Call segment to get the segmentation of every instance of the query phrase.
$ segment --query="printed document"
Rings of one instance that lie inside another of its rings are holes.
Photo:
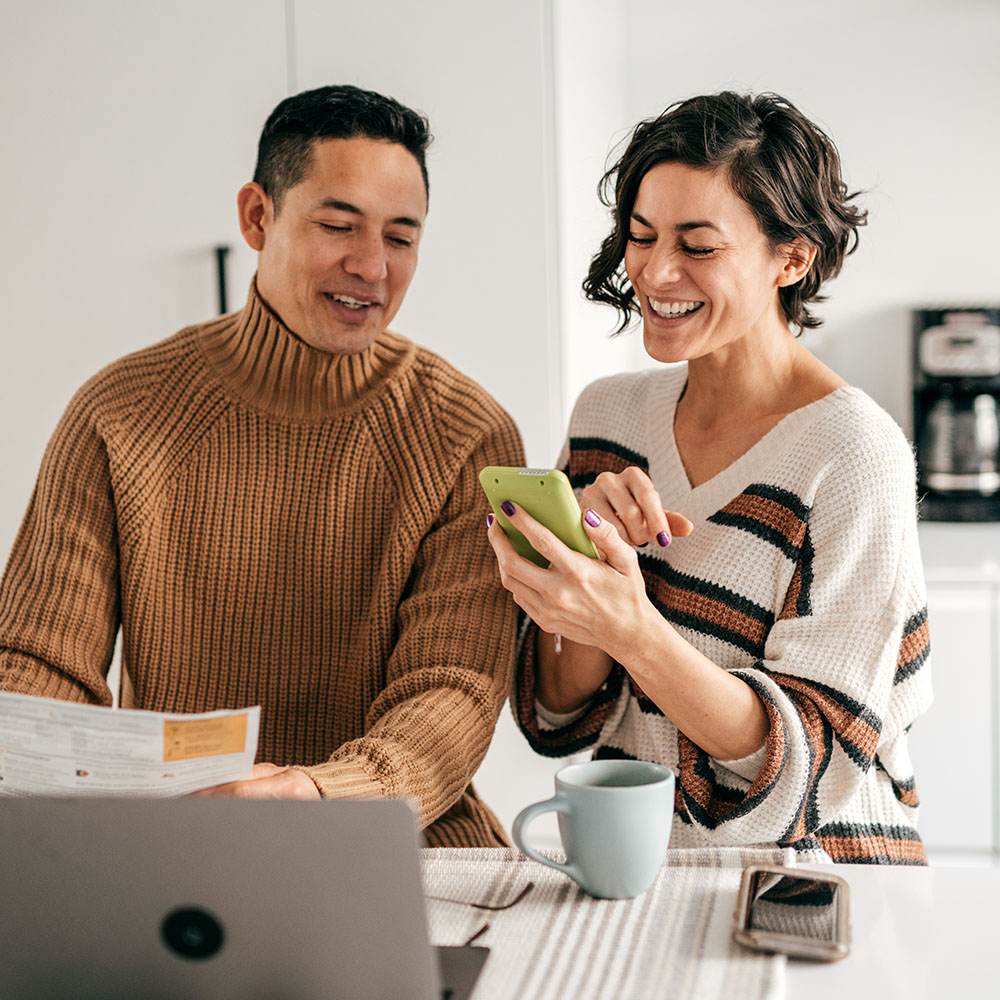
[[[177,796],[225,782],[249,778],[257,749],[260,706],[195,714],[176,714],[116,709],[0,692],[0,795],[117,795],[141,797]]]

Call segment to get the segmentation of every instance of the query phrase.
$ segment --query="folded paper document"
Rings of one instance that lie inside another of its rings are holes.
[[[115,709],[0,692],[0,795],[118,795],[142,797],[177,796],[225,782],[249,778],[257,749],[260,708],[256,707],[195,714],[177,714]]]

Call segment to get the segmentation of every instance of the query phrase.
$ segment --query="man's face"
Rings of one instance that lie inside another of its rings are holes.
[[[246,185],[240,195],[241,220],[248,243],[259,251],[257,285],[259,293],[292,332],[312,347],[334,354],[355,354],[365,349],[388,326],[400,307],[416,268],[419,242],[427,210],[427,198],[421,171],[415,157],[398,143],[359,137],[314,142],[309,172],[301,182],[286,191],[276,216],[272,202],[257,185]],[[256,218],[248,233],[248,218]]]

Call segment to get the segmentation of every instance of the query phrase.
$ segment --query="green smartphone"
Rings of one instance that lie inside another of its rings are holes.
[[[479,474],[479,479],[498,521],[518,553],[544,568],[548,566],[548,561],[541,556],[503,514],[500,505],[505,500],[511,501],[549,529],[569,547],[592,558],[599,558],[599,553],[584,529],[582,513],[567,476],[559,470],[492,466],[483,468]]]

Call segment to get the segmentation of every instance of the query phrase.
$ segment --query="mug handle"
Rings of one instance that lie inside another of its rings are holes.
[[[576,866],[570,860],[565,864],[560,864],[542,855],[528,844],[524,835],[529,824],[541,814],[552,811],[566,815],[571,814],[571,803],[565,798],[558,794],[547,800],[534,803],[526,807],[516,816],[511,829],[512,838],[520,850],[533,860],[567,874],[575,881],[579,880],[580,874]]]

